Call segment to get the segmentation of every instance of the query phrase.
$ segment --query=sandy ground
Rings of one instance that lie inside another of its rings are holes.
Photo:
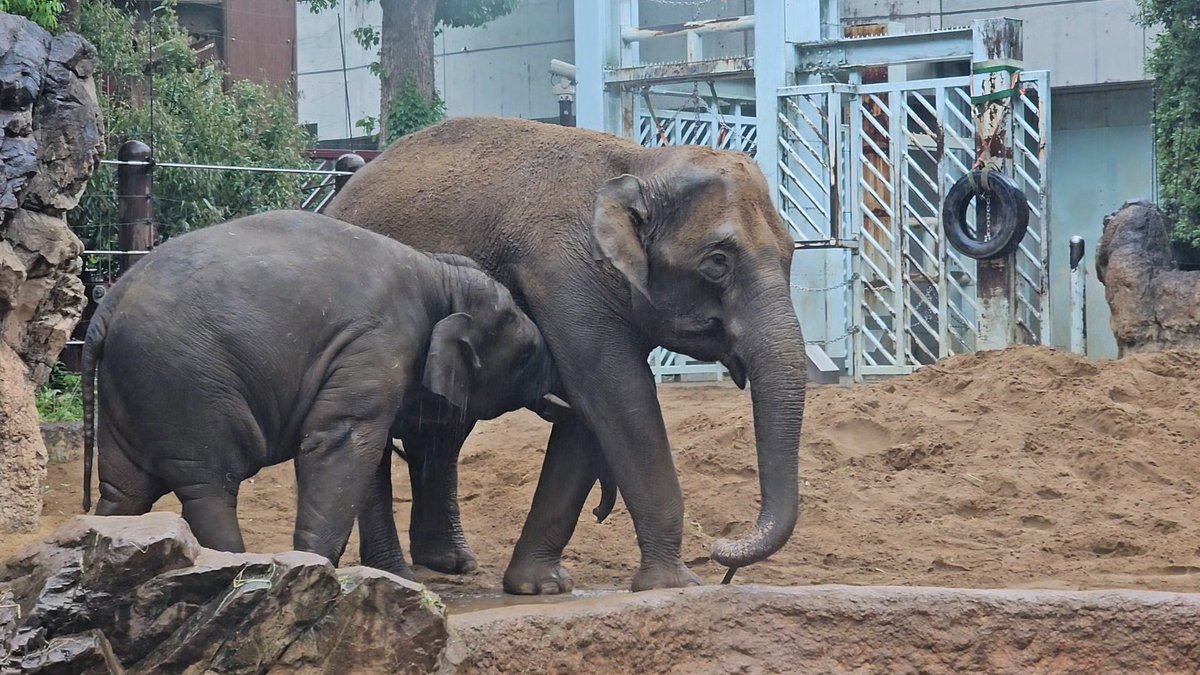
[[[945,360],[910,377],[865,386],[812,388],[806,413],[801,460],[802,513],[799,526],[787,546],[768,561],[738,571],[736,581],[792,585],[824,583],[1087,589],[1111,587],[1196,591],[1200,585],[1200,453],[1196,452],[1200,431],[1200,354],[1164,353],[1091,364],[1078,357],[1041,348],[1025,347]],[[749,394],[728,386],[663,385],[660,394],[686,504],[684,559],[708,583],[718,583],[725,570],[707,558],[713,538],[745,531],[756,516],[758,490]],[[495,592],[526,513],[538,474],[550,425],[522,411],[482,425],[463,449],[460,494],[466,532],[480,563],[479,571],[459,578],[418,570],[432,588],[451,597]],[[588,503],[565,558],[579,590],[625,589],[637,565],[637,550],[628,513],[620,504],[606,523],[596,524],[589,512],[600,496],[597,488]],[[250,550],[277,551],[290,549],[294,509],[294,482],[290,463],[265,470],[243,487],[240,516]],[[0,543],[0,559],[80,512],[82,463],[52,466],[41,532],[30,535],[6,535]],[[396,470],[395,508],[402,533],[408,529],[408,478]],[[353,538],[343,564],[357,561],[357,538]],[[178,511],[178,501],[167,496],[155,508]]]

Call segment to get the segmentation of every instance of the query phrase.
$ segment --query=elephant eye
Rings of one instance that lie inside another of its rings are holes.
[[[722,280],[728,273],[730,265],[730,260],[728,255],[724,252],[716,251],[707,256],[701,264],[699,270],[708,280],[716,282]]]

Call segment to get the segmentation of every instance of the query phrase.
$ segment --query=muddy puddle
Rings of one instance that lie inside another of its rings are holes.
[[[509,595],[498,590],[487,592],[464,592],[449,591],[438,593],[450,614],[461,614],[497,608],[524,605],[547,605],[586,599],[628,594],[628,590],[608,589],[575,590],[571,594],[550,595]]]

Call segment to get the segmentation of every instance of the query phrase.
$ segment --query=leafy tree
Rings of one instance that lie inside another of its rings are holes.
[[[1157,102],[1153,113],[1157,151],[1157,167],[1164,210],[1170,213],[1175,221],[1173,238],[1200,248],[1200,0],[1139,0],[1140,10],[1139,22],[1147,26],[1161,26],[1162,30],[1149,56],[1147,69],[1155,79]]]
[[[381,148],[394,139],[440,120],[444,115],[444,105],[434,88],[433,39],[443,27],[479,27],[514,10],[521,0],[379,0],[383,11],[380,31],[370,26],[359,27],[352,33],[357,41],[366,49],[378,47],[380,60],[372,70],[381,80],[381,114],[384,120],[380,136]],[[336,6],[339,0],[303,0],[316,12]],[[360,127],[373,128],[375,120],[367,120]]]
[[[294,104],[289,95],[248,81],[237,81],[226,87],[226,73],[217,62],[200,63],[190,45],[190,37],[179,25],[171,2],[165,2],[148,23],[140,23],[134,15],[102,0],[84,0],[80,7],[79,32],[99,50],[99,63],[96,80],[100,85],[100,102],[107,132],[107,155],[112,158],[125,140],[140,140],[152,145],[155,160],[167,162],[296,168],[307,165],[306,151],[312,141],[295,122]],[[161,167],[154,171],[155,214],[160,236],[165,237],[249,213],[298,206],[305,177],[293,174],[224,171]],[[72,223],[85,237],[87,248],[115,248],[118,221],[115,168],[105,164],[93,175],[80,206],[71,213]]]
[[[44,28],[53,31],[59,26],[59,16],[64,12],[64,6],[61,0],[0,0],[0,12],[8,13],[26,18]]]

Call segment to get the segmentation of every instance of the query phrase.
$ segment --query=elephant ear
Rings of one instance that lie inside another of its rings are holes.
[[[423,386],[460,409],[465,409],[468,403],[471,385],[482,365],[472,338],[472,316],[462,312],[449,315],[434,325],[424,369]]]
[[[638,231],[648,218],[648,209],[643,193],[643,185],[640,179],[630,174],[623,174],[605,182],[597,194],[592,222],[592,232],[595,245],[595,259],[607,260],[628,280],[632,287],[646,297],[650,297],[648,287],[648,261]]]

